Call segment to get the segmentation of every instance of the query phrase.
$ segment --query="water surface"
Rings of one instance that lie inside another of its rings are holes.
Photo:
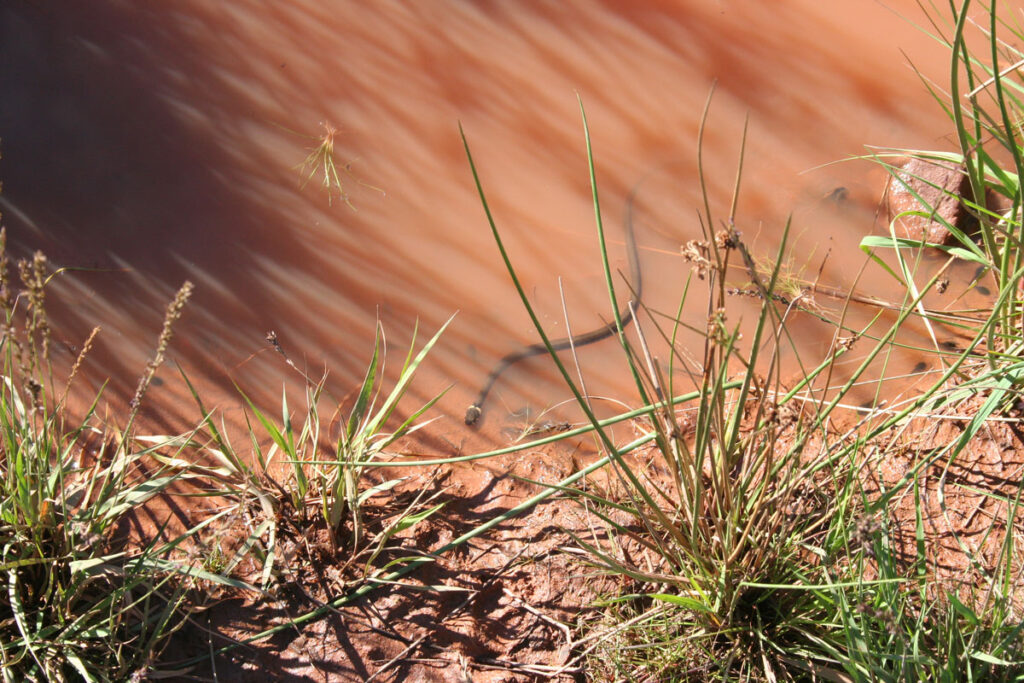
[[[52,293],[61,350],[68,359],[94,324],[104,328],[89,365],[91,383],[110,377],[105,395],[116,403],[130,397],[159,330],[163,307],[185,278],[196,283],[196,294],[178,328],[171,355],[230,417],[239,415],[234,383],[268,406],[296,375],[268,345],[264,335],[273,329],[291,360],[314,376],[329,368],[332,393],[342,398],[362,376],[381,319],[392,350],[403,351],[416,324],[429,333],[458,313],[412,393],[421,400],[454,382],[438,408],[457,439],[464,409],[497,358],[536,338],[495,249],[459,138],[460,122],[470,141],[496,220],[531,297],[553,335],[565,334],[561,287],[574,331],[601,325],[612,315],[601,274],[577,95],[585,105],[593,137],[601,204],[616,272],[628,269],[621,243],[626,197],[639,184],[635,212],[648,305],[672,313],[689,271],[678,255],[680,245],[700,236],[696,138],[704,101],[716,86],[702,155],[710,201],[717,220],[727,217],[745,121],[749,126],[737,227],[755,252],[774,255],[789,215],[793,215],[791,271],[806,279],[848,288],[864,263],[858,240],[877,227],[885,175],[866,162],[829,163],[865,153],[865,145],[950,149],[950,126],[911,68],[944,83],[946,53],[912,24],[923,20],[915,2],[783,0],[599,2],[267,3],[244,0],[138,3],[109,0],[78,7],[53,2],[7,3],[0,9],[0,115],[5,223],[18,250],[44,248],[56,264],[85,268],[59,276]],[[482,434],[496,436],[510,411],[554,405],[569,395],[539,358],[509,372],[494,392]],[[612,342],[579,352],[591,393],[635,400]],[[351,207],[313,180],[304,184],[302,163],[328,125],[336,129],[335,152]],[[149,410],[162,428],[179,431],[196,418],[173,367],[164,367]],[[829,348],[829,331],[806,316],[792,319],[799,345],[811,357]],[[865,294],[894,298],[893,284],[876,271],[856,284]],[[692,322],[707,314],[697,299],[687,309]]]

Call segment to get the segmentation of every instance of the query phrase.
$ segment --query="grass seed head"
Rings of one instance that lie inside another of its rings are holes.
[[[155,356],[149,361],[141,377],[135,393],[130,402],[131,411],[129,423],[133,421],[139,409],[142,400],[150,384],[158,369],[162,364],[173,334],[173,326],[178,320],[193,291],[193,284],[189,281],[185,281],[166,310],[161,333],[159,337]]]

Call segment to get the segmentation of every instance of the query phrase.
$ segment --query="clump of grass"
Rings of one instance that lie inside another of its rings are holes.
[[[1022,484],[1018,473],[1003,484],[981,491],[965,482],[950,482],[947,473],[966,464],[972,453],[1004,428],[993,417],[1015,429],[1021,372],[1020,353],[1024,346],[1024,309],[1021,283],[1024,273],[1024,223],[1021,218],[1024,151],[1020,122],[1024,109],[1022,76],[1024,28],[999,14],[995,5],[967,1],[946,11],[927,7],[933,37],[950,50],[949,91],[925,82],[932,95],[950,116],[959,150],[896,150],[893,154],[961,166],[971,185],[970,197],[954,196],[977,226],[977,236],[968,233],[962,225],[951,225],[917,192],[918,214],[941,222],[955,237],[954,245],[930,245],[897,236],[865,238],[861,247],[870,252],[884,247],[895,254],[898,268],[888,270],[911,292],[920,288],[914,279],[925,247],[979,264],[995,292],[985,317],[962,330],[970,340],[962,351],[947,357],[937,354],[945,369],[938,381],[916,404],[930,416],[913,419],[920,412],[902,412],[899,420],[882,421],[872,435],[888,434],[875,443],[882,457],[919,440],[923,424],[929,434],[936,429],[936,416],[964,415],[963,428],[951,438],[926,440],[910,474],[865,506],[883,520],[857,567],[869,567],[878,574],[878,585],[858,587],[849,600],[837,604],[848,638],[845,651],[856,655],[849,667],[863,677],[885,672],[912,680],[1009,680],[1024,675],[1020,607],[1024,602],[1017,534]],[[966,559],[964,572],[954,581],[937,579],[939,561],[924,520],[929,517],[926,470],[938,468],[939,526]],[[946,502],[950,496],[975,496],[995,509],[986,528],[969,531],[955,524]],[[900,526],[909,526],[915,547],[910,561],[896,547]],[[913,518],[900,520],[891,512],[895,499],[911,498]],[[978,557],[976,538],[989,539],[998,550],[994,557]],[[889,153],[875,156],[894,176],[900,171],[889,163]],[[980,8],[980,21],[970,18]]]
[[[814,507],[809,484],[822,464],[804,462],[803,451],[819,422],[807,426],[793,393],[780,391],[777,358],[772,357],[767,369],[772,385],[755,373],[764,341],[778,347],[784,328],[772,293],[778,268],[762,283],[730,220],[723,230],[687,245],[698,272],[714,298],[709,307],[703,363],[695,377],[699,395],[695,441],[690,441],[667,397],[673,394],[672,368],[665,379],[641,347],[627,340],[620,327],[619,337],[641,396],[655,414],[649,433],[672,480],[658,484],[646,479],[596,419],[557,356],[552,355],[593,426],[626,492],[623,501],[578,491],[607,527],[605,541],[577,539],[593,564],[650,588],[640,599],[676,604],[675,634],[697,644],[679,650],[687,654],[702,651],[708,654],[707,664],[725,674],[736,671],[750,672],[777,658],[771,646],[791,606],[803,598],[784,596],[769,588],[772,583],[793,581],[801,576],[801,542],[822,528],[829,506]],[[724,275],[740,253],[762,295],[763,305],[747,352],[740,351],[740,330],[727,323]],[[595,184],[594,201],[612,309],[618,310],[606,252]],[[827,366],[821,366],[807,377],[807,384]],[[638,550],[644,564],[628,561]],[[492,221],[492,228],[502,250],[500,237]],[[524,294],[522,303],[534,314]],[[519,281],[505,257],[515,283]],[[740,379],[730,379],[739,369]]]
[[[262,522],[251,529],[246,544],[263,559],[263,586],[268,586],[281,568],[282,533],[306,539],[319,528],[326,532],[336,573],[343,574],[350,567],[359,569],[351,580],[360,581],[371,573],[371,565],[395,535],[417,524],[439,510],[442,505],[431,505],[425,489],[376,533],[368,533],[363,511],[368,500],[401,484],[406,478],[389,479],[367,486],[364,477],[369,469],[388,465],[383,458],[394,443],[416,432],[431,421],[417,422],[444,394],[437,395],[394,426],[391,421],[417,370],[452,320],[448,322],[416,353],[415,334],[395,385],[388,391],[384,389],[383,363],[386,346],[382,328],[378,325],[373,352],[365,375],[346,417],[342,418],[340,404],[334,403],[340,431],[332,441],[322,420],[327,376],[315,381],[291,361],[274,331],[268,334],[267,341],[303,379],[307,401],[297,430],[286,392],[282,393],[280,421],[275,421],[243,395],[256,422],[249,425],[252,458],[241,456],[217,427],[194,388],[193,392],[211,439],[205,446],[221,465],[210,473],[219,477],[242,499],[256,502]],[[269,450],[262,446],[263,436],[271,439]]]
[[[0,340],[0,576],[5,585],[0,594],[0,667],[4,680],[125,680],[146,677],[154,668],[164,645],[188,613],[188,588],[203,574],[184,559],[181,545],[198,531],[193,528],[168,541],[156,537],[131,544],[122,532],[131,516],[183,475],[181,471],[141,469],[150,449],[138,449],[130,432],[103,432],[91,426],[95,401],[80,421],[70,423],[66,411],[67,388],[58,396],[49,361],[49,326],[44,305],[46,285],[52,275],[42,254],[18,263],[23,288],[18,294],[8,276],[5,232],[0,231],[0,305],[4,331]],[[93,331],[72,368],[69,383],[79,369],[95,335]]]
[[[582,487],[575,494],[597,520],[602,533],[576,540],[588,563],[619,578],[628,590],[603,602],[611,618],[601,635],[590,634],[576,657],[588,659],[594,679],[657,680],[958,680],[1007,679],[1024,672],[1020,620],[1010,594],[1020,588],[1012,533],[1008,533],[997,565],[968,597],[949,591],[937,576],[919,485],[927,468],[947,466],[970,443],[1009,388],[1020,362],[984,374],[968,391],[984,386],[991,394],[953,444],[932,447],[910,464],[903,479],[880,488],[864,475],[901,452],[901,437],[938,405],[953,401],[945,386],[971,350],[960,356],[931,388],[888,411],[870,414],[841,432],[832,417],[872,363],[884,358],[904,322],[913,315],[931,315],[920,304],[940,275],[921,286],[910,286],[890,328],[881,334],[845,326],[845,311],[831,319],[784,284],[785,238],[768,271],[749,254],[736,227],[740,171],[729,216],[716,227],[706,192],[701,222],[705,237],[683,248],[698,278],[706,283],[708,320],[700,327],[680,320],[689,283],[675,315],[649,315],[655,336],[668,344],[669,368],[663,372],[641,326],[632,340],[619,328],[619,339],[644,407],[635,411],[652,415],[644,436],[623,447],[615,443],[550,345],[509,260],[470,157],[478,191],[501,254],[523,302],[566,383],[589,421],[625,493],[613,498]],[[799,358],[800,374],[784,382],[779,354],[789,341],[788,320],[804,310],[833,325],[833,347],[827,356],[810,364]],[[587,144],[597,226],[612,311],[619,311],[606,251],[588,132]],[[730,319],[730,292],[752,293],[761,303],[744,330]],[[682,325],[701,332],[705,343],[699,362],[689,363],[676,341]],[[673,408],[687,397],[674,394],[679,373],[697,386],[692,427]],[[666,477],[646,474],[629,455],[648,442]],[[908,497],[913,501],[912,544],[896,541],[904,532],[893,501]],[[1020,490],[1002,495],[1006,517],[991,524],[1013,530]],[[750,282],[739,289],[725,283],[733,264],[746,272]],[[858,349],[856,368],[840,377],[836,360]],[[664,330],[657,319],[677,321]]]
[[[845,487],[850,470],[842,460],[832,461],[826,446],[829,405],[811,391],[815,383],[827,381],[830,363],[849,349],[837,343],[829,360],[805,371],[795,389],[783,386],[779,353],[786,345],[786,320],[797,312],[798,293],[781,295],[787,225],[780,250],[767,274],[757,267],[734,226],[740,173],[729,218],[716,231],[706,194],[702,222],[705,238],[694,243],[704,258],[695,263],[696,273],[706,281],[709,300],[702,358],[696,365],[683,363],[682,370],[699,389],[692,429],[685,428],[671,404],[661,403],[649,427],[668,481],[658,482],[644,476],[626,457],[613,460],[627,493],[623,501],[587,496],[604,525],[606,538],[577,539],[597,567],[632,578],[640,592],[615,599],[632,605],[637,628],[660,633],[668,641],[630,647],[633,657],[619,662],[626,670],[655,667],[663,675],[680,669],[710,677],[786,676],[788,650],[800,640],[799,633],[821,611],[807,592],[785,590],[820,576],[811,544],[824,532],[840,501],[826,497],[818,486],[825,481]],[[683,357],[672,348],[667,372],[655,363],[643,332],[635,343],[623,338],[623,347],[642,399],[650,402],[674,393],[677,362]],[[737,260],[761,303],[745,340],[738,324],[730,321],[726,275]],[[651,318],[658,336],[674,341],[680,327],[663,331]]]

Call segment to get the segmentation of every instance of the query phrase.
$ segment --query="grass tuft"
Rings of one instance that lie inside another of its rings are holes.
[[[620,485],[615,496],[593,486],[578,486],[574,494],[594,520],[594,533],[575,539],[588,564],[617,578],[623,593],[606,597],[575,657],[587,660],[594,680],[769,680],[890,681],[1018,680],[1023,675],[1021,561],[1016,549],[1022,486],[1019,474],[990,486],[970,478],[967,460],[982,442],[1009,444],[1019,416],[1024,321],[1020,284],[1024,268],[1020,178],[1024,155],[1019,128],[1023,84],[1013,79],[1024,54],[1006,44],[1024,42],[1024,31],[1013,28],[1010,42],[996,39],[996,29],[1005,25],[986,7],[991,60],[969,54],[964,36],[970,2],[957,9],[950,39],[954,94],[964,81],[971,94],[951,106],[962,152],[921,154],[965,164],[976,197],[1001,196],[1010,206],[997,211],[984,202],[957,197],[981,226],[982,246],[966,241],[968,231],[950,225],[962,243],[941,248],[948,256],[982,263],[999,291],[986,318],[942,315],[922,305],[931,291],[943,287],[946,266],[926,271],[922,249],[935,247],[897,235],[865,238],[862,247],[906,289],[902,303],[846,295],[840,312],[827,311],[786,273],[788,224],[782,228],[781,248],[770,260],[753,256],[743,242],[736,210],[742,175],[742,152],[732,202],[725,220],[716,220],[704,182],[701,144],[697,149],[703,204],[699,219],[704,236],[680,249],[693,271],[674,315],[644,309],[646,320],[630,337],[618,324],[624,359],[649,421],[636,423],[644,436],[622,447],[594,416],[584,395],[553,350],[507,255],[466,142],[466,150],[483,207],[501,255],[539,335],[594,432]],[[935,347],[916,351],[935,356],[943,370],[921,394],[860,416],[842,409],[871,366],[886,362],[911,316],[924,321]],[[810,363],[796,353],[798,371],[783,370],[783,352],[795,351],[789,323],[808,315],[827,325],[834,341],[827,355]],[[702,327],[703,353],[679,347],[680,314],[693,291],[705,292],[707,318]],[[583,118],[598,237],[612,311],[619,311],[608,262],[589,132]],[[888,329],[851,329],[844,322],[852,304],[892,312]],[[973,497],[987,522],[969,527],[976,517],[950,508],[950,498]],[[936,331],[952,327],[972,340],[954,353],[938,342]],[[758,300],[756,314],[734,321],[734,294]],[[681,381],[697,388],[695,399],[677,409],[676,386]],[[995,109],[980,108],[978,93],[994,91]],[[915,214],[935,218],[935,207],[924,204]],[[733,271],[743,271],[746,283],[726,282]],[[895,252],[895,263],[880,256],[882,248]],[[951,578],[948,562],[964,568]],[[948,429],[954,415],[963,428]]]
[[[6,269],[6,249],[0,255],[0,291],[4,320],[0,349],[0,579],[5,585],[0,594],[0,667],[5,681],[38,680],[136,680],[151,674],[170,635],[181,626],[190,609],[189,590],[203,574],[185,557],[183,545],[197,533],[194,528],[173,536],[165,524],[148,539],[131,539],[124,533],[137,513],[187,474],[183,469],[152,468],[151,449],[139,447],[130,430],[111,434],[92,426],[98,395],[81,420],[71,421],[66,404],[67,391],[98,331],[92,331],[72,369],[58,400],[49,359],[49,327],[45,310],[45,289],[53,275],[42,253],[18,264],[24,289],[14,295]],[[157,358],[145,372],[150,378],[161,358],[187,293],[169,310]],[[6,247],[6,235],[0,230],[0,247]]]
[[[266,340],[303,379],[306,402],[297,425],[285,391],[282,395],[280,420],[274,420],[242,393],[253,419],[249,426],[250,458],[239,453],[216,425],[195,389],[189,386],[200,410],[208,438],[204,443],[193,437],[193,443],[213,456],[219,466],[206,471],[239,499],[241,507],[257,509],[244,545],[262,560],[262,585],[267,588],[291,571],[287,557],[296,543],[282,541],[285,537],[305,543],[321,529],[326,535],[332,558],[332,571],[346,582],[360,583],[374,574],[373,564],[396,534],[418,524],[442,508],[425,491],[400,508],[390,521],[369,531],[363,512],[370,498],[398,488],[407,478],[399,477],[368,484],[365,476],[369,470],[388,465],[390,447],[431,422],[417,422],[442,397],[443,392],[395,423],[398,404],[405,395],[417,370],[452,320],[447,321],[419,351],[415,350],[415,334],[398,379],[390,391],[384,388],[384,360],[386,346],[382,328],[378,325],[373,351],[365,375],[346,416],[341,414],[341,404],[329,400],[326,392],[327,376],[314,380],[293,363],[275,333],[269,333]],[[336,406],[329,424],[323,423],[324,403]]]

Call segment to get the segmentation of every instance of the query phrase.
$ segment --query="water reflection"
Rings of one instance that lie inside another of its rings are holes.
[[[709,194],[720,217],[730,200],[744,121],[750,122],[739,226],[760,254],[773,254],[787,216],[794,212],[794,270],[836,287],[853,281],[863,262],[856,244],[873,227],[884,177],[862,162],[811,169],[863,151],[864,144],[935,148],[949,128],[899,51],[912,55],[919,70],[942,79],[944,53],[897,14],[921,19],[915,3],[857,0],[837,6],[812,0],[709,2],[506,3],[178,2],[151,4],[109,0],[78,7],[60,3],[6,3],[0,10],[0,114],[6,223],[20,249],[42,247],[59,264],[87,268],[59,278],[59,334],[73,345],[96,323],[105,328],[90,367],[93,378],[111,376],[108,399],[128,398],[159,329],[162,307],[185,277],[197,283],[196,296],[177,333],[173,353],[193,377],[230,406],[236,381],[259,400],[273,402],[288,371],[263,340],[272,328],[295,361],[315,373],[328,366],[338,395],[362,375],[379,315],[397,349],[407,341],[415,322],[432,331],[456,310],[460,313],[417,388],[423,399],[452,381],[458,385],[441,404],[454,427],[494,361],[535,337],[497,256],[468,172],[456,125],[460,121],[468,134],[494,211],[521,275],[554,336],[565,330],[557,284],[562,278],[574,330],[601,325],[610,314],[599,266],[576,94],[585,102],[592,128],[604,216],[613,242],[613,269],[627,270],[621,243],[625,196],[643,176],[652,178],[638,200],[637,220],[651,307],[672,312],[687,272],[678,258],[679,245],[699,235],[695,137],[701,111],[713,80],[718,83],[704,155]],[[494,412],[554,404],[568,395],[538,358],[511,371],[495,392]],[[336,127],[337,158],[355,177],[341,176],[356,212],[335,200],[297,169],[326,123]],[[627,377],[613,348],[581,351],[592,392],[630,399]],[[151,417],[167,429],[180,429],[191,412],[172,369],[164,369],[164,398]],[[821,351],[831,342],[811,320],[793,322],[806,349]],[[497,434],[500,418],[482,432]]]

